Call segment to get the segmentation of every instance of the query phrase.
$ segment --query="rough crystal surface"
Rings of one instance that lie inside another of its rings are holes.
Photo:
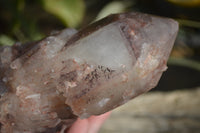
[[[131,99],[147,91],[156,86],[161,76],[162,72],[166,70],[166,63],[173,45],[178,29],[178,23],[171,19],[158,17],[140,13],[126,13],[122,14],[117,14],[109,16],[85,28],[78,32],[73,29],[67,29],[54,34],[38,42],[22,45],[17,44],[12,47],[4,47],[0,48],[0,91],[1,95],[0,104],[0,111],[1,133],[25,133],[30,132],[34,133],[43,132],[58,132],[70,126],[77,117],[86,118],[92,115],[98,115],[113,109],[125,103]]]

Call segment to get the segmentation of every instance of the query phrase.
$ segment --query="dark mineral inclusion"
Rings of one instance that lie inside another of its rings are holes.
[[[178,29],[178,23],[171,19],[158,17],[140,13],[125,13],[111,15],[99,21],[92,24],[78,32],[73,29],[66,29],[53,34],[38,42],[21,45],[16,44],[11,47],[1,47],[0,50],[0,113],[1,133],[32,133],[63,132],[67,128],[75,121],[77,117],[86,118],[92,115],[99,115],[115,108],[125,103],[135,97],[147,91],[156,86],[162,74],[166,69],[166,63],[176,37]]]

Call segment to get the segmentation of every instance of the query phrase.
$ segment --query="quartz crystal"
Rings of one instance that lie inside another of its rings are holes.
[[[92,24],[78,32],[73,29],[67,29],[54,33],[40,41],[24,44],[22,45],[18,43],[11,47],[0,47],[0,113],[1,133],[52,133],[63,132],[79,117],[83,119],[93,115],[99,115],[115,108],[123,104],[137,96],[155,87],[159,80],[162,74],[167,69],[166,64],[178,31],[178,23],[172,19],[159,17],[140,13],[125,13],[111,15],[99,21]]]

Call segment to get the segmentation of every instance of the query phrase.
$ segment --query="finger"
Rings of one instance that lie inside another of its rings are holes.
[[[97,116],[92,116],[89,118],[88,119],[89,126],[88,131],[87,133],[97,133],[104,122],[110,115],[111,112],[107,112],[107,113]]]
[[[77,120],[70,128],[67,133],[88,133],[88,131],[89,123],[87,119],[82,119],[84,120],[78,119]]]

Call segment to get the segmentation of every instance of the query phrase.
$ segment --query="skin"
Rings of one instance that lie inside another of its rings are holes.
[[[71,127],[68,131],[67,133],[98,133],[99,130],[102,125],[105,121],[110,115],[111,112],[107,112],[107,113],[97,116],[92,116],[87,119],[78,119]]]

